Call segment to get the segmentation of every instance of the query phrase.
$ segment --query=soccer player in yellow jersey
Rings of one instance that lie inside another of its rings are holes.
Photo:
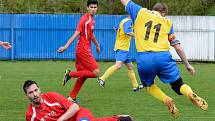
[[[130,43],[131,37],[135,35],[134,34],[132,28],[132,21],[129,15],[127,18],[123,19],[117,27],[114,27],[114,29],[117,33],[115,45],[114,50],[116,54],[115,57],[116,57],[116,61],[115,65],[112,66],[108,68],[104,74],[97,80],[102,87],[104,88],[105,84],[105,80],[115,72],[120,69],[123,66],[124,62],[128,69],[128,76],[131,81],[133,89],[134,93],[135,92],[139,91],[142,87],[142,85],[139,86],[136,79],[134,71],[134,66],[133,66],[131,58],[129,53]]]
[[[191,75],[194,76],[196,70],[190,64],[182,47],[179,40],[176,40],[176,35],[174,34],[173,25],[171,21],[165,17],[168,12],[168,8],[167,8],[166,4],[160,3],[155,4],[152,11],[142,7],[136,4],[130,0],[121,0],[122,4],[126,5],[126,10],[131,17],[134,24],[135,40],[137,50],[138,54],[137,59],[137,66],[139,75],[141,79],[142,84],[148,89],[146,91],[169,107],[168,108],[173,117],[179,117],[179,111],[176,107],[172,98],[168,96],[158,88],[154,83],[154,79],[157,75],[163,83],[170,84],[172,89],[178,94],[187,96],[190,101],[203,110],[207,110],[208,106],[207,102],[196,94],[193,91],[190,86],[184,83],[182,79],[178,68],[169,51],[171,45],[175,50],[179,56],[186,66]]]

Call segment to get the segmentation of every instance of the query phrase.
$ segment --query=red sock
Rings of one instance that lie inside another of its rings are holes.
[[[79,93],[80,90],[82,86],[87,78],[85,77],[81,77],[77,78],[77,80],[71,92],[70,93],[70,97],[72,98],[76,98],[78,93]]]
[[[97,77],[93,72],[85,70],[86,71],[80,71],[72,72],[71,70],[70,75],[71,77],[75,77],[76,78],[81,77],[92,78],[96,78]]]

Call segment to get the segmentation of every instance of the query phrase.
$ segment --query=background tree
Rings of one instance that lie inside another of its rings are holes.
[[[0,12],[3,13],[82,13],[86,12],[86,1],[88,0],[0,0]],[[215,15],[215,0],[133,0],[133,1],[146,8],[151,9],[156,2],[164,2],[168,5],[169,9],[169,15]],[[121,5],[120,0],[99,0],[99,9],[98,13],[101,14],[125,14],[125,10],[124,6]]]

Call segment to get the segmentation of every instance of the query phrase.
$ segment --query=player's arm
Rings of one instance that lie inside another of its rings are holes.
[[[75,31],[75,32],[71,38],[69,39],[65,45],[60,47],[58,50],[59,53],[61,53],[65,51],[69,46],[69,45],[73,43],[75,39],[79,36],[80,32],[81,31]]]
[[[125,7],[127,5],[130,0],[121,0],[121,2]]]
[[[75,115],[80,108],[79,107],[77,104],[72,102],[67,99],[62,95],[59,94],[55,92],[50,92],[45,95],[49,96],[47,97],[53,100],[55,102],[59,103],[63,110],[66,109],[64,110],[68,110],[62,115],[61,116],[57,121],[63,121],[68,119]]]
[[[126,12],[130,15],[133,22],[135,21],[138,13],[142,7],[136,4],[131,0],[121,0],[121,2],[124,6],[125,4],[126,10]]]
[[[73,103],[69,108],[57,121],[64,121],[70,118],[75,115],[80,108],[79,107],[76,103]]]
[[[119,24],[118,24],[114,26],[113,29],[117,34],[119,28]]]
[[[92,36],[92,42],[95,44],[97,53],[100,53],[100,46],[94,34]]]
[[[169,31],[169,36],[168,38],[170,43],[172,47],[174,47],[175,50],[183,62],[186,66],[191,75],[194,76],[195,74],[195,70],[193,66],[192,68],[192,66],[189,62],[185,53],[181,45],[179,40],[176,40],[176,35],[174,33],[173,27],[172,25],[170,32]]]
[[[193,66],[189,64],[191,63],[188,62],[188,60],[184,51],[181,45],[180,44],[177,44],[173,45],[174,48],[177,53],[183,62],[186,66],[191,75],[194,76],[195,74],[195,70]]]
[[[9,44],[11,43],[0,41],[0,46],[4,47],[6,49],[10,49],[12,46]]]
[[[132,29],[132,21],[130,20],[128,21],[123,24],[124,32],[126,34],[130,36],[134,36],[134,33]]]
[[[118,28],[113,27],[114,32],[116,32],[117,34]]]

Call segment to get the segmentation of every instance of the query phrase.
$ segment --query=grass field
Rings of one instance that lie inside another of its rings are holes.
[[[209,105],[209,110],[205,112],[191,104],[185,96],[177,96],[169,87],[169,85],[165,85],[156,80],[156,84],[169,95],[174,98],[177,106],[181,112],[181,116],[177,119],[173,119],[169,114],[166,107],[160,102],[146,93],[145,89],[137,93],[132,92],[130,81],[128,80],[126,67],[124,67],[107,80],[105,90],[99,87],[95,79],[88,79],[79,94],[78,98],[82,106],[86,107],[92,110],[92,111],[96,117],[109,116],[116,114],[129,114],[133,116],[136,121],[207,121],[215,121],[215,72],[215,64],[200,63],[193,64],[196,69],[197,73],[195,77],[190,76],[183,65],[179,64],[182,76],[185,82],[191,86],[195,92],[206,99]],[[0,121],[25,121],[25,112],[29,101],[26,99],[22,89],[23,82],[28,79],[32,79],[37,81],[41,87],[42,92],[55,91],[67,96],[69,93],[73,85],[75,80],[73,79],[64,87],[61,86],[61,81],[64,70],[68,67],[74,69],[74,62],[66,61],[16,61],[12,62],[4,61],[0,61]],[[110,66],[115,63],[99,62],[101,73],[102,73]]]

